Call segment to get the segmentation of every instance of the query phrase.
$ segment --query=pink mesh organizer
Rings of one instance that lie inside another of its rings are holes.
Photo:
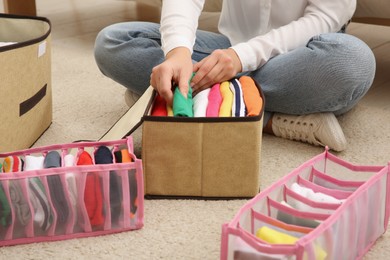
[[[143,183],[142,162],[134,156],[132,137],[115,141],[82,142],[34,148],[15,152],[0,154],[1,171],[0,176],[0,246],[46,241],[62,240],[66,239],[93,236],[138,229],[142,228],[144,219],[143,197],[144,191]]]
[[[361,259],[366,252],[370,249],[378,238],[386,231],[389,219],[390,195],[390,189],[389,166],[362,166],[349,163],[333,155],[326,148],[325,152],[309,160],[263,191],[244,205],[230,222],[224,224],[222,228],[221,259],[233,259],[237,260],[252,259]]]

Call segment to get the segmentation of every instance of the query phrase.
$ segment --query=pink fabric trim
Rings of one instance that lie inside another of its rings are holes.
[[[314,168],[312,170],[310,181],[312,181],[314,177],[318,177],[319,178],[327,181],[328,182],[333,183],[339,186],[343,186],[352,187],[356,188],[360,186],[365,182],[363,181],[350,181],[340,180],[324,173]]]

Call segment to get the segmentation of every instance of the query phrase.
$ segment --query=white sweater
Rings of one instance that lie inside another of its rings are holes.
[[[234,0],[224,0],[218,27],[220,33],[228,37],[242,64],[243,71],[253,71],[260,67],[272,57],[306,45],[310,38],[321,33],[336,32],[350,20],[356,8],[356,0]],[[192,52],[195,39],[195,33],[198,26],[198,19],[201,13],[205,0],[163,0],[161,22],[162,48],[165,54],[177,47],[182,46],[186,47]]]

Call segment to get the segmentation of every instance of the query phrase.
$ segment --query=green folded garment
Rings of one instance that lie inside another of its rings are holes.
[[[172,106],[174,116],[183,117],[194,117],[193,108],[192,89],[190,85],[190,84],[192,77],[196,74],[193,74],[189,82],[189,88],[187,96],[187,98],[185,98],[177,86],[174,91],[173,104],[173,108]]]
[[[10,225],[11,221],[11,210],[10,205],[7,198],[2,184],[0,184],[0,223],[3,227],[7,227]]]

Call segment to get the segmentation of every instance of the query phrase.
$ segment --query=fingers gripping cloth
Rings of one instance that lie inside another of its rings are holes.
[[[176,87],[174,91],[173,102],[173,114],[174,116],[185,117],[194,117],[193,109],[193,105],[192,88],[189,83],[194,75],[194,73],[188,83],[188,90],[187,97],[184,97],[182,93],[180,92],[179,87]]]
[[[98,174],[92,173],[88,173],[86,179],[84,194],[84,201],[89,219],[92,226],[100,226],[104,224],[103,205],[103,197],[101,187],[101,183],[100,178]],[[92,165],[93,163],[92,159],[89,153],[85,151],[83,151],[78,158],[77,165]]]
[[[121,188],[120,184],[118,180],[119,177],[115,171],[110,171],[109,179],[110,187],[110,198],[111,220],[113,222],[117,222],[120,216],[122,206],[122,199]],[[108,147],[104,146],[99,146],[95,153],[95,164],[109,164],[113,163],[113,156],[111,151]]]
[[[178,87],[176,87],[174,91],[173,104],[173,114],[174,116],[185,117],[193,117],[193,105],[192,92],[192,88],[189,88],[187,96],[187,98],[184,97],[180,91]]]
[[[66,223],[69,216],[69,207],[65,195],[63,186],[59,175],[51,175],[46,177],[49,185],[50,193],[53,204],[58,216],[58,222],[61,224]],[[54,168],[61,167],[61,158],[60,154],[56,151],[51,151],[45,156],[44,163],[44,168]]]

